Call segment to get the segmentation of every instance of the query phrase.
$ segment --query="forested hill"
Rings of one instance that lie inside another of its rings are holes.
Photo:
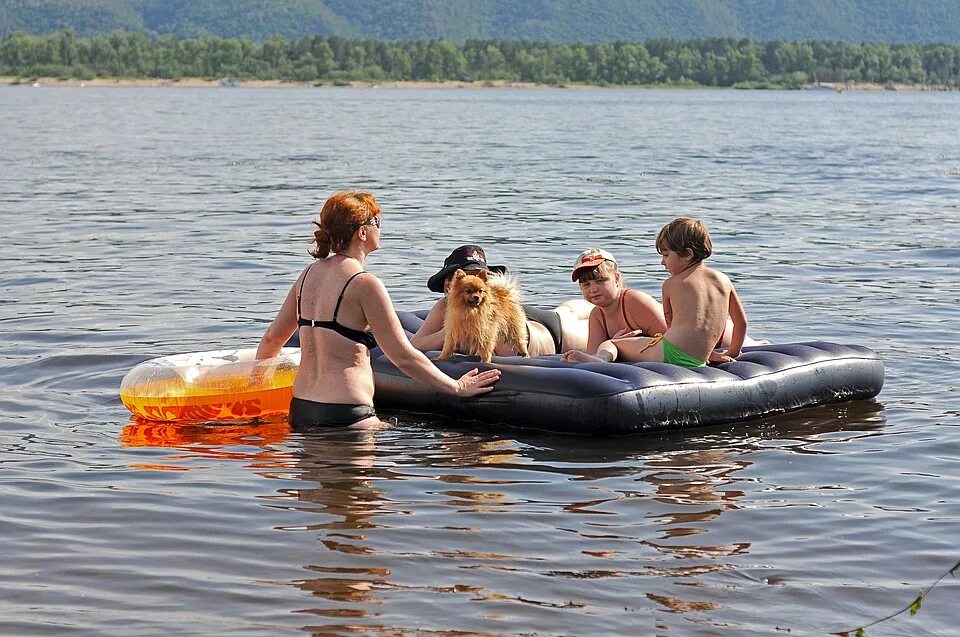
[[[662,37],[680,39],[711,37],[747,38],[756,41],[782,40],[909,43],[960,43],[960,0],[0,0],[0,37],[14,33],[42,34],[71,27],[80,36],[106,34],[119,30],[183,37],[210,36],[249,38],[258,41],[273,33],[291,39],[312,35],[328,35],[398,41],[444,39],[461,42],[471,39],[517,40],[568,43],[639,42]]]

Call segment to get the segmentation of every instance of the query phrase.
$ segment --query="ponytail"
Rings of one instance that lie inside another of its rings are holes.
[[[330,253],[332,242],[332,238],[329,231],[318,222],[314,221],[317,228],[314,233],[313,241],[317,247],[308,251],[310,255],[317,259],[326,258]]]

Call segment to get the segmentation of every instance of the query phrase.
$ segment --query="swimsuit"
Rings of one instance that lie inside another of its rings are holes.
[[[706,366],[706,362],[695,358],[687,354],[668,341],[662,334],[658,333],[651,338],[647,344],[643,346],[637,354],[641,354],[658,343],[662,343],[663,351],[663,362],[687,368],[696,368]]]
[[[327,426],[348,426],[372,417],[377,417],[374,407],[367,405],[357,405],[333,403],[325,403],[293,397],[291,401],[288,420],[292,427]]]
[[[664,339],[664,362],[685,367],[699,367],[707,364],[704,362],[689,356]],[[642,328],[634,328],[630,323],[627,317],[625,306],[625,298],[626,294],[629,290],[625,290],[621,293],[620,300],[620,309],[624,324],[631,330],[640,330],[642,333]],[[614,337],[609,333],[603,313],[601,312],[600,316],[604,331],[608,339],[612,339]],[[715,346],[722,347],[723,333]],[[660,341],[657,339],[647,345],[644,350]],[[668,361],[668,350],[670,359]]]
[[[636,328],[631,325],[626,313],[625,302],[626,293],[630,290],[624,289],[619,298],[619,305],[624,324],[632,331],[640,330],[642,333],[642,328]],[[610,339],[614,337],[609,331],[606,324],[605,317],[601,311],[600,316],[606,338]]]
[[[293,397],[290,404],[288,421],[293,427],[316,426],[347,426],[372,417],[377,417],[373,406],[332,403],[326,403]],[[297,308],[298,326],[329,329],[346,338],[370,349],[378,346],[372,333],[347,327],[337,322],[338,312],[346,289],[352,280],[365,271],[355,273],[349,278],[342,288],[336,304],[332,320],[324,321],[303,318],[301,311],[301,295],[307,272],[303,276],[297,296]]]
[[[555,352],[558,353],[562,352],[562,326],[559,313],[553,310],[548,310],[528,305],[522,305],[528,320],[536,322],[544,326],[549,332],[555,344]],[[529,344],[530,336],[528,331],[528,346]]]
[[[351,276],[344,285],[338,298],[332,320],[324,321],[303,318],[301,312],[301,298],[302,290],[307,273],[303,276],[297,296],[297,307],[298,327],[312,327],[329,329],[352,341],[371,349],[375,348],[377,344],[373,334],[368,331],[362,331],[347,327],[337,322],[337,315],[346,289],[350,282],[365,271],[360,271]]]
[[[702,360],[694,358],[681,350],[664,338],[662,338],[663,352],[663,358],[665,363],[676,365],[687,368],[696,368],[706,366],[706,362]]]

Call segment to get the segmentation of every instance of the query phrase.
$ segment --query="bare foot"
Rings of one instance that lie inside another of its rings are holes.
[[[592,356],[584,352],[577,350],[570,350],[562,355],[561,360],[565,362],[605,362],[604,360],[595,356]]]

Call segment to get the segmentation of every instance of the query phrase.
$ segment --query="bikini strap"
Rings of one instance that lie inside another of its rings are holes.
[[[600,317],[605,336],[608,340],[614,336],[609,333],[604,313],[601,308]],[[621,299],[622,301],[622,294]]]
[[[301,279],[299,289],[297,295],[297,318],[299,323],[302,316],[301,309],[301,299],[303,286],[308,273],[313,266],[318,262],[314,261],[305,271]]]
[[[361,270],[350,277],[345,283],[341,291],[336,304],[335,309],[332,319],[334,323],[338,320],[337,319],[339,308],[343,299],[344,294],[348,285],[351,283],[353,279],[360,275],[365,273],[365,271]]]
[[[627,327],[631,327],[627,321],[625,311],[625,296],[627,291],[625,288],[619,296],[619,300],[621,312],[624,322]],[[613,335],[609,333],[604,314],[601,310],[600,316],[604,331],[608,339],[613,337]]]
[[[627,289],[624,289],[621,295],[621,301],[620,305],[621,309],[621,313],[623,320],[625,326],[631,330],[637,329],[631,325],[627,316],[626,307],[626,299],[627,293],[631,290]]]

